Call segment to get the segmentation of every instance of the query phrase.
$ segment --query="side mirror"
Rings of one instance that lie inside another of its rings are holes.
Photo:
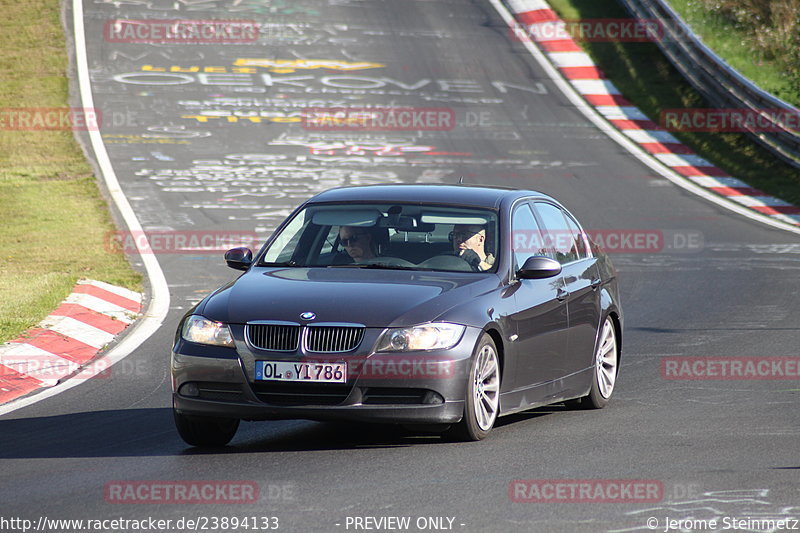
[[[239,270],[247,270],[252,263],[253,257],[252,251],[246,247],[237,247],[229,250],[223,255],[228,267]]]
[[[560,263],[550,258],[543,256],[533,256],[528,258],[516,274],[519,279],[544,279],[553,277],[561,273],[562,268]]]

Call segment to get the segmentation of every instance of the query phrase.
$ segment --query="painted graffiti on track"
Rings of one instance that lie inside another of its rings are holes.
[[[387,95],[392,96],[434,96],[497,97],[514,92],[543,95],[548,92],[544,84],[540,82],[514,82],[498,80],[451,79],[416,76],[413,80],[400,79],[396,76],[365,74],[360,72],[386,68],[385,64],[372,61],[347,61],[330,59],[238,58],[229,66],[217,65],[177,64],[160,66],[151,64],[140,65],[139,71],[116,73],[110,78],[123,85],[161,87],[207,86],[257,90],[266,88],[277,89],[285,93],[312,93],[320,95],[339,94]],[[319,75],[319,69],[338,71]]]

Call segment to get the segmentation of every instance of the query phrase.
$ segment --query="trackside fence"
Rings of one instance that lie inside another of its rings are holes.
[[[735,109],[746,115],[758,117],[758,121],[751,121],[752,126],[745,126],[745,132],[769,150],[793,166],[800,168],[800,132],[796,128],[800,110],[763,90],[735,70],[703,43],[665,0],[619,0],[636,19],[658,21],[660,26],[659,37],[653,39],[670,61],[681,73],[714,107],[728,110]]]

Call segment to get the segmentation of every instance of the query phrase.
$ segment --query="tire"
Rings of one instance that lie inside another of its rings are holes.
[[[181,414],[173,409],[174,420],[178,433],[187,444],[198,447],[222,447],[228,444],[234,436],[240,423],[240,419],[233,419],[186,415]]]
[[[613,393],[619,369],[619,349],[616,330],[613,319],[609,316],[605,320],[598,336],[598,340],[593,359],[592,383],[589,394],[581,398],[564,402],[569,407],[583,409],[600,409],[605,407],[609,402]]]
[[[499,359],[495,343],[489,335],[484,333],[476,346],[466,381],[465,392],[464,412],[461,422],[451,429],[451,435],[459,440],[474,441],[482,440],[489,434],[496,420],[499,410],[500,372]]]

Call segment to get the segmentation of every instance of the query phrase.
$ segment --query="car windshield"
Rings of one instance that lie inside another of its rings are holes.
[[[497,252],[497,215],[493,210],[437,205],[388,204],[309,205],[294,216],[274,238],[260,260],[260,266],[395,269],[473,272],[488,272],[496,270],[495,259]]]

